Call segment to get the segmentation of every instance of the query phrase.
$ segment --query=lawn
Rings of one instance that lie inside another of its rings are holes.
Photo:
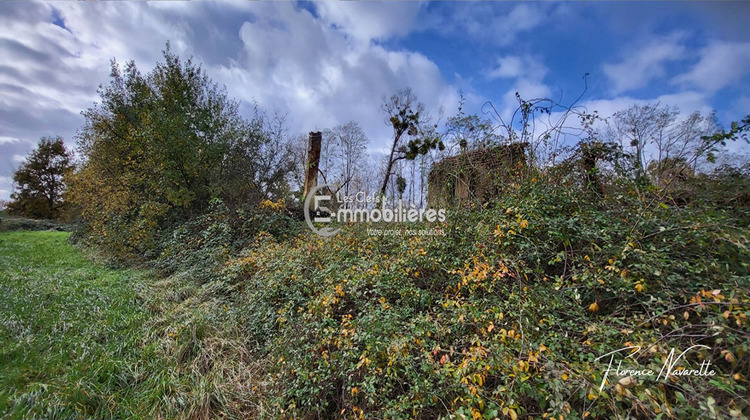
[[[0,411],[5,418],[139,418],[150,418],[159,415],[152,410],[162,391],[157,385],[159,373],[168,370],[147,325],[152,315],[143,303],[143,292],[157,279],[147,271],[112,269],[91,261],[67,243],[69,233],[48,231],[0,232],[0,373]]]

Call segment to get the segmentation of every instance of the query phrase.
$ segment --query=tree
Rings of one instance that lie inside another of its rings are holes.
[[[708,161],[714,163],[718,146],[726,146],[727,141],[743,140],[750,145],[750,140],[748,140],[747,133],[750,129],[750,114],[749,114],[739,122],[732,122],[729,130],[718,130],[714,133],[701,136],[701,143],[698,151],[701,155],[705,155]]]
[[[83,112],[87,122],[79,135],[78,146],[84,161],[72,179],[70,197],[91,237],[106,244],[118,256],[127,257],[152,251],[157,234],[209,210],[209,203],[217,197],[230,209],[252,206],[268,198],[274,198],[288,192],[287,174],[292,164],[282,116],[270,120],[256,108],[254,116],[248,121],[238,113],[238,103],[228,98],[225,91],[212,82],[201,68],[189,59],[184,62],[171,52],[168,44],[163,59],[149,74],[141,74],[134,62],[127,63],[123,72],[113,59],[110,84],[100,87],[101,103]]]
[[[8,205],[9,213],[32,218],[54,219],[60,217],[63,204],[63,195],[65,191],[65,176],[73,167],[71,153],[67,150],[61,137],[42,137],[37,146],[29,155],[13,176],[15,190],[11,196],[11,201]]]
[[[447,139],[450,146],[450,151],[453,151],[454,147],[458,145],[460,152],[473,147],[484,147],[503,142],[502,137],[494,133],[495,129],[492,125],[491,121],[487,119],[481,120],[477,114],[468,115],[464,112],[465,98],[463,92],[459,92],[459,104],[457,114],[447,119],[444,133],[442,137]]]
[[[327,162],[325,177],[329,183],[336,183],[343,190],[345,195],[349,195],[351,184],[360,173],[368,141],[367,137],[359,125],[353,121],[344,124],[340,124],[329,130],[325,130],[324,135],[326,143],[324,161]]]
[[[735,139],[733,134],[719,132],[714,112],[705,116],[695,112],[685,118],[680,118],[680,111],[674,107],[663,106],[657,103],[642,106],[635,105],[614,114],[606,135],[613,141],[619,141],[630,160],[636,180],[642,180],[647,175],[659,185],[664,184],[661,179],[663,173],[671,179],[675,177],[675,170],[685,170],[686,176],[698,170],[702,164],[712,162],[721,145],[725,145],[726,141]],[[735,124],[735,128],[740,128],[742,124]]]
[[[401,159],[414,160],[418,155],[423,155],[436,148],[444,150],[445,146],[438,136],[434,135],[434,127],[429,127],[429,118],[424,112],[424,105],[418,102],[416,96],[409,87],[399,91],[383,102],[382,109],[388,118],[387,122],[393,129],[393,139],[380,192],[383,197],[386,191],[394,163]],[[407,145],[402,145],[404,135],[411,138]]]
[[[669,142],[666,138],[669,134],[670,126],[675,122],[679,112],[675,108],[663,107],[659,103],[651,105],[634,105],[627,109],[616,112],[613,116],[613,136],[619,139],[624,151],[629,151],[632,159],[632,165],[636,179],[642,179],[645,175],[649,160],[645,149],[650,145],[656,146],[657,150],[664,151]]]

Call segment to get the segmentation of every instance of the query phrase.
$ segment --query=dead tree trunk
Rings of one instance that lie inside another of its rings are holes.
[[[304,190],[304,197],[307,197],[311,190],[317,186],[318,181],[319,163],[320,163],[321,151],[322,136],[321,132],[310,132],[309,135],[308,156],[306,169],[307,167]]]

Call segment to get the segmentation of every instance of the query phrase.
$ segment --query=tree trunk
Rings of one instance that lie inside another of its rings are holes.
[[[317,186],[319,166],[321,154],[322,132],[309,132],[309,138],[307,168],[304,190],[304,195],[303,200],[307,196],[312,189]]]
[[[381,189],[380,193],[381,197],[385,197],[386,190],[393,165],[394,161],[394,156],[397,146],[402,135],[404,131],[398,130],[400,131],[396,131],[387,167],[383,183]]]

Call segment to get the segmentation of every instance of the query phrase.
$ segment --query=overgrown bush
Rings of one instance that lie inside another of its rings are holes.
[[[179,272],[191,279],[201,283],[208,280],[234,255],[244,248],[249,247],[260,232],[282,240],[300,233],[300,223],[291,216],[283,200],[276,202],[265,200],[257,206],[249,206],[245,209],[231,210],[219,199],[213,199],[208,213],[182,224],[168,234],[164,235],[155,249],[159,252],[154,256],[156,266],[167,274]]]
[[[750,296],[750,262],[747,257],[748,227],[732,212],[704,206],[682,207],[665,205],[657,191],[636,193],[629,184],[612,185],[604,199],[584,194],[537,174],[515,192],[471,211],[454,210],[438,236],[388,237],[368,236],[364,226],[349,226],[336,237],[324,239],[308,234],[283,242],[261,234],[252,247],[226,265],[222,281],[236,291],[244,308],[240,321],[250,349],[268,362],[268,374],[258,391],[272,417],[327,418],[375,418],[616,417],[653,418],[740,417],[747,414],[747,391]],[[694,368],[709,360],[715,376],[627,377],[610,372],[602,387],[607,362],[596,358],[625,347],[642,346],[637,358],[625,360],[623,367],[660,371],[672,348],[679,353],[697,344],[708,346],[688,352],[678,366]]]

